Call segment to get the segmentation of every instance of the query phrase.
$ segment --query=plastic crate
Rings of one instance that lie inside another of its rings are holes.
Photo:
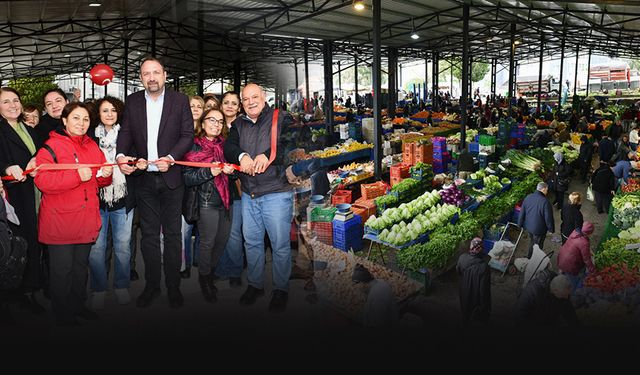
[[[383,182],[379,181],[374,183],[368,184],[361,184],[361,196],[366,200],[371,200],[376,198],[385,194],[387,185]]]
[[[492,240],[483,239],[482,244],[483,242],[483,252],[484,254],[488,254],[489,252],[493,247],[496,241]]]
[[[351,204],[352,200],[352,192],[349,190],[337,190],[332,196],[332,205],[338,205],[336,204],[346,203]]]
[[[410,165],[406,165],[406,164],[401,163],[395,165],[390,168],[390,177],[401,178],[405,178],[409,177],[409,173]]]
[[[333,231],[331,222],[311,222],[310,227],[313,233],[317,236],[317,240],[321,242],[330,246],[333,246]]]
[[[325,208],[317,207],[311,210],[310,221],[313,222],[331,222],[334,218],[335,214],[337,210],[335,207]]]

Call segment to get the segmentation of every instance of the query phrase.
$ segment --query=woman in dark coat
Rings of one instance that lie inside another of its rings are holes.
[[[482,240],[476,236],[471,242],[469,252],[461,255],[458,260],[456,269],[460,277],[459,292],[463,321],[463,326],[467,326],[474,320],[486,325],[489,320],[491,309],[491,293],[490,270],[487,264],[483,259],[483,253]]]
[[[587,136],[583,135],[581,138],[582,143],[580,146],[578,161],[580,166],[580,175],[582,179],[583,185],[587,180],[587,175],[590,169],[593,156],[594,148],[593,144],[589,142]]]
[[[571,168],[565,160],[562,153],[558,152],[554,154],[554,158],[556,162],[553,173],[553,181],[552,185],[555,193],[555,201],[554,205],[559,209],[562,209],[564,198],[564,194],[568,189],[570,178],[572,172]]]
[[[583,216],[580,210],[581,208],[581,194],[578,192],[572,192],[569,196],[569,205],[565,205],[562,210],[562,221],[561,228],[562,244],[564,244],[574,230],[581,231],[583,220]]]
[[[615,190],[616,179],[609,163],[601,160],[600,162],[600,166],[593,174],[591,181],[596,203],[598,213],[608,213]]]
[[[22,171],[35,167],[35,151],[43,145],[36,130],[22,123],[22,105],[18,94],[13,88],[3,87],[0,91],[0,172],[3,176],[12,175],[17,182],[6,183],[5,188],[7,192],[8,200],[15,209],[20,222],[19,226],[11,225],[12,232],[26,239],[28,243],[27,262],[21,290],[19,290],[21,306],[36,314],[42,314],[46,311],[36,300],[34,293],[41,288],[41,246],[38,241],[37,232],[37,216],[36,209],[39,198],[39,191],[35,189],[33,177],[35,173],[24,176]]]

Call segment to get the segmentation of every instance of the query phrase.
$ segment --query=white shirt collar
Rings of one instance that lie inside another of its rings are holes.
[[[148,100],[154,100],[145,89],[144,91],[145,99]],[[164,97],[165,92],[166,88],[163,88],[162,92],[158,97],[156,100],[163,99]]]

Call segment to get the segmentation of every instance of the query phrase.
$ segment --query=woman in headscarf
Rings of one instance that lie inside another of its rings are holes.
[[[491,296],[490,269],[483,259],[483,240],[477,237],[471,241],[470,245],[469,252],[461,255],[458,260],[456,269],[460,277],[459,292],[463,322],[463,326],[467,326],[473,321],[477,321],[483,324],[487,324],[489,320],[491,309]]]
[[[555,201],[554,205],[559,209],[562,209],[564,198],[564,194],[568,189],[570,181],[570,177],[572,172],[571,168],[565,160],[562,153],[557,152],[553,155],[556,162],[553,173],[552,182],[551,186],[552,186],[555,193]]]
[[[590,273],[595,272],[595,267],[593,263],[590,248],[590,237],[594,230],[594,226],[590,221],[585,221],[580,230],[577,229],[572,232],[567,241],[560,249],[558,256],[558,268],[560,272],[570,278],[575,289],[580,279],[584,276],[585,270]]]

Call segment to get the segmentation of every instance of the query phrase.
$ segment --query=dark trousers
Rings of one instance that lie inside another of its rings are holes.
[[[608,213],[612,200],[613,196],[610,192],[608,193],[603,193],[595,191],[594,192],[596,204],[596,205],[598,213]]]
[[[527,258],[531,259],[534,244],[538,244],[538,245],[542,251],[544,243],[546,236],[546,234],[537,234],[529,233],[530,241],[529,245]]]
[[[199,274],[204,275],[209,275],[214,269],[215,265],[217,265],[223,253],[230,234],[232,215],[231,210],[218,209],[213,207],[204,207],[200,206],[200,218],[198,222],[199,227],[205,228],[200,236],[199,253]]]
[[[563,206],[564,199],[564,195],[565,191],[561,191],[557,190],[555,192],[555,200],[554,205],[555,205],[561,210]]]
[[[73,320],[76,313],[84,309],[84,305],[87,295],[88,259],[91,247],[91,244],[69,244],[67,245],[48,245],[50,264],[50,289],[53,313],[58,321],[69,321]]]
[[[580,161],[580,175],[583,182],[583,183],[587,181],[587,175],[589,171],[591,165],[591,161],[586,162],[584,161]]]
[[[181,228],[182,203],[184,189],[182,185],[175,189],[170,189],[164,180],[161,173],[145,172],[136,190],[142,235],[141,242],[141,249],[145,265],[146,287],[159,288],[161,280],[161,265],[164,265],[165,283],[168,288],[176,288],[180,286],[180,275],[182,243]],[[160,237],[161,229],[163,236],[164,250],[161,254],[160,243]]]

